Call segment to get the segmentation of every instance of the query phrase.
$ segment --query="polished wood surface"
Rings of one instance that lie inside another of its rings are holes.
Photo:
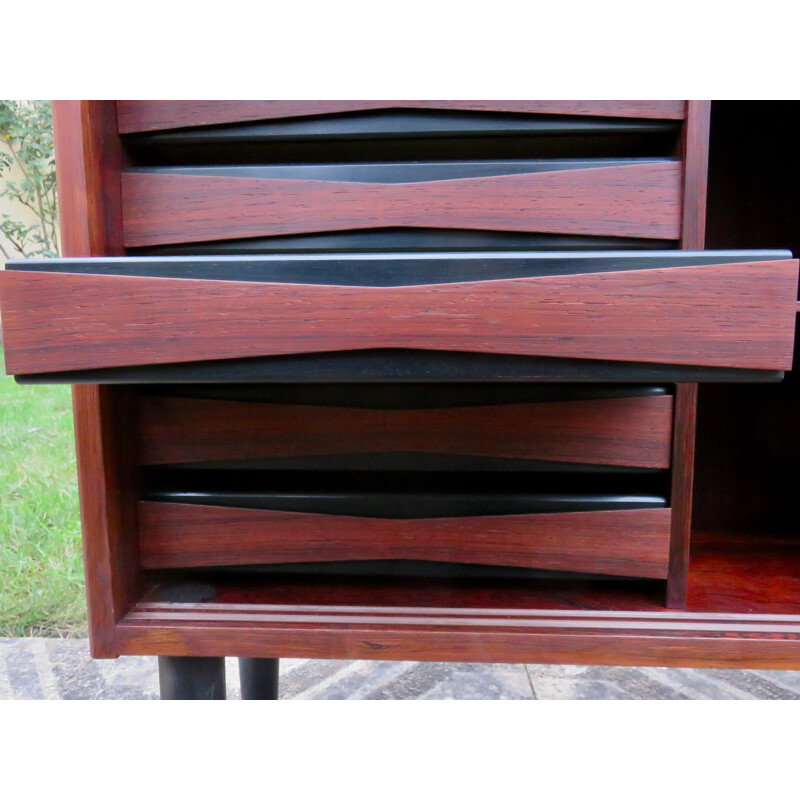
[[[694,383],[684,383],[676,386],[671,499],[672,510],[668,583],[666,604],[670,608],[684,608],[686,604],[689,566],[695,447],[696,415],[698,386]]]
[[[599,613],[596,620],[540,620],[532,613],[527,625],[514,625],[499,614],[493,619],[472,621],[473,625],[443,624],[446,620],[436,614],[424,620],[396,618],[384,615],[340,617],[332,614],[329,622],[324,615],[282,615],[278,618],[235,620],[205,616],[200,620],[182,619],[175,609],[176,618],[165,612],[141,611],[117,626],[121,649],[127,654],[146,654],[269,657],[576,664],[783,669],[795,668],[800,657],[800,624],[796,620],[771,625],[762,630],[745,616],[738,620],[698,619],[691,613],[683,626],[680,621],[662,620],[659,615],[620,628],[618,620]],[[315,626],[307,624],[311,616],[318,620]]]
[[[124,254],[122,240],[120,179],[123,157],[116,126],[113,104],[106,101],[53,101],[52,107],[57,179],[60,208],[59,220],[63,255],[67,257],[78,257],[108,255],[115,256]]]
[[[607,464],[666,469],[670,464],[672,417],[672,396],[655,396],[454,408],[389,410],[292,405],[157,396],[138,399],[138,461],[143,464],[169,464],[344,453],[432,453],[532,459],[590,464]]]
[[[669,574],[667,584],[666,604],[670,608],[684,608],[687,600],[692,514],[698,385],[694,383],[679,383],[676,388],[671,497],[672,509]],[[682,139],[682,156],[684,164],[684,180],[681,248],[685,250],[702,250],[705,245],[705,230],[711,101],[688,101],[687,106],[687,117]]]
[[[378,559],[424,560],[526,567],[639,577],[666,578],[669,543],[670,509],[640,509],[552,514],[528,514],[476,517],[405,519],[358,517],[143,501],[139,504],[141,560],[145,568],[152,569],[243,564]]]
[[[486,581],[330,578],[306,575],[287,576],[205,575],[216,587],[219,602],[202,606],[154,602],[152,589],[186,580],[181,570],[140,571],[130,433],[133,416],[125,387],[80,387],[74,392],[92,650],[98,658],[120,654],[358,658],[776,668],[800,668],[800,556],[790,487],[796,455],[797,383],[791,375],[784,386],[701,389],[698,498],[704,522],[724,519],[739,527],[763,519],[770,527],[739,533],[693,534],[688,565],[686,611],[664,611],[664,580],[520,580]],[[253,299],[247,324],[228,332],[243,303],[237,295],[205,297],[196,285],[181,293],[160,282],[145,291],[111,283],[89,293],[94,310],[79,303],[80,291],[62,291],[55,276],[21,292],[36,335],[15,353],[20,367],[31,356],[55,371],[76,352],[112,363],[117,346],[125,358],[149,358],[161,345],[191,360],[219,344],[232,347],[237,335],[263,345],[267,299]],[[122,151],[113,118],[119,110],[120,131],[149,130],[334,112],[313,102],[305,109],[232,102],[119,102],[54,104],[65,254],[123,256],[120,187]],[[615,294],[613,287],[573,283],[562,296],[588,323],[577,334],[583,347],[587,332],[611,331],[618,357],[653,342],[663,328],[675,351],[691,354],[718,323],[720,297],[727,303],[714,358],[749,341],[753,360],[779,347],[781,364],[788,364],[792,350],[780,348],[789,336],[789,298],[797,274],[781,273],[781,290],[774,297],[760,296],[760,309],[777,308],[780,316],[752,328],[751,293],[771,278],[759,266],[743,275],[687,284],[682,295],[666,275],[666,298],[675,300],[666,316],[638,315],[632,298],[626,312],[636,323],[610,320],[601,299]],[[717,128],[713,138],[727,155],[712,161],[711,245],[719,247],[795,246],[796,185],[788,109],[766,112],[762,103]],[[672,153],[682,159],[680,247],[702,248],[706,113],[702,102],[639,105],[627,114],[685,119],[682,150]],[[676,394],[670,579],[686,570],[686,531],[691,485],[691,387]],[[551,113],[626,115],[623,108],[601,110],[587,101],[571,108],[551,106]],[[224,318],[205,342],[190,333],[222,313]],[[601,308],[581,305],[600,288]],[[543,107],[485,109],[476,110],[547,112]],[[538,326],[542,318],[525,311],[519,318]],[[311,336],[327,336],[312,315]],[[654,297],[665,276],[652,273]],[[142,311],[155,295],[158,314]],[[347,326],[363,312],[357,303]],[[5,300],[11,278],[3,276]],[[70,329],[69,314],[80,318]]]
[[[281,567],[273,567],[269,574],[241,569],[232,574],[219,570],[198,573],[216,592],[216,602],[224,605],[281,604],[296,606],[299,612],[310,606],[378,606],[436,608],[450,607],[466,610],[467,615],[479,615],[488,610],[563,610],[606,612],[609,620],[632,612],[668,615],[685,613],[664,608],[663,581],[641,580],[610,580],[588,576],[562,575],[546,577],[497,576],[480,578],[385,575],[320,574],[299,569],[292,574],[277,574]],[[746,615],[755,623],[771,620],[777,623],[792,615],[800,615],[800,539],[792,534],[776,534],[764,529],[751,529],[745,532],[730,530],[694,530],[686,613],[708,614],[717,613]],[[179,587],[185,581],[197,582],[197,571],[151,572],[159,584],[142,599],[164,601],[168,600],[160,587]]]
[[[114,626],[136,600],[140,591],[141,580],[136,525],[136,480],[132,465],[129,434],[125,421],[131,413],[130,390],[95,386],[80,386],[73,389],[74,418],[82,533],[92,655],[98,658],[116,657]]]
[[[796,306],[798,261],[779,261],[397,287],[323,286],[5,271],[0,277],[7,370],[14,374],[372,348],[413,348],[781,370],[791,366]]]
[[[685,101],[426,101],[361,101],[357,100],[297,101],[274,100],[270,101],[130,101],[118,100],[117,105],[120,132],[124,134],[132,132],[250,121],[387,109],[424,109],[493,112],[582,115],[668,119],[682,119],[685,114]]]
[[[94,658],[108,658],[118,656],[115,625],[137,598],[142,586],[135,530],[135,506],[132,466],[125,422],[129,412],[129,392],[125,389],[104,389],[93,385],[73,388],[73,404],[90,645]],[[75,257],[122,254],[119,178],[122,162],[113,103],[105,101],[54,101],[52,107],[63,255]]]
[[[147,596],[117,627],[123,652],[142,653],[349,658],[783,669],[796,669],[800,663],[800,547],[795,537],[776,537],[759,530],[744,534],[721,531],[696,534],[687,611],[666,611],[656,581],[504,580],[358,579],[301,575],[219,577],[214,580],[218,601],[202,605],[159,602],[157,592]]]
[[[668,161],[630,165],[404,183],[352,183],[340,181],[208,176],[135,172],[123,173],[122,187],[125,246],[136,247],[233,238],[403,226],[516,231],[675,239],[680,235],[681,163]]]
[[[683,137],[684,186],[681,243],[682,249],[688,250],[703,249],[705,237],[708,167],[711,106],[710,101],[689,101],[687,105],[687,117]]]

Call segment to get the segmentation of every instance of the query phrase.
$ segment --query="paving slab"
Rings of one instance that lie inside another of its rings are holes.
[[[722,669],[634,668],[587,666],[559,666],[529,665],[528,670],[538,699],[706,699],[710,700],[753,699],[800,699],[800,673],[784,671],[759,671]]]
[[[450,663],[282,659],[280,666],[280,699],[294,700],[317,699],[344,700],[457,699],[538,700],[579,699],[800,699],[800,672],[705,669],[644,668]],[[156,658],[127,656],[114,660],[92,660],[86,639],[0,638],[0,699],[96,699],[101,700],[158,699],[159,694]],[[227,698],[240,699],[237,659],[226,659]]]

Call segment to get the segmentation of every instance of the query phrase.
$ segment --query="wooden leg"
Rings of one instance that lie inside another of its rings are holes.
[[[224,658],[199,657],[170,657],[162,656],[158,658],[159,670],[160,694],[162,700],[226,700],[225,663]]]
[[[278,700],[279,659],[257,658],[239,658],[239,665],[241,689],[241,696],[243,700]]]

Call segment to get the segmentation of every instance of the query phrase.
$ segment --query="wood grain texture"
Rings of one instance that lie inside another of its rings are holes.
[[[353,287],[255,283],[5,271],[0,278],[7,369],[13,374],[375,348],[410,348],[767,369],[790,369],[793,348],[798,261],[776,261],[401,287]]]
[[[579,579],[565,576],[556,581],[549,579],[494,577],[453,583],[452,577],[366,576],[277,573],[278,566],[269,575],[248,573],[209,576],[220,604],[241,609],[257,604],[293,606],[300,612],[315,606],[389,606],[398,611],[410,607],[433,608],[456,608],[472,616],[494,611],[514,613],[513,609],[604,612],[609,619],[633,614],[681,614],[685,612],[665,610],[662,581],[616,581]],[[800,542],[792,535],[777,536],[762,528],[741,533],[730,530],[695,531],[687,610],[690,614],[745,614],[754,626],[764,621],[779,622],[789,615],[800,616]],[[146,594],[147,600],[166,601],[157,589]],[[192,578],[177,575],[178,583]]]
[[[123,652],[134,654],[233,656],[494,662],[792,669],[800,662],[800,620],[797,616],[756,619],[751,615],[650,612],[564,611],[501,609],[481,611],[461,608],[400,608],[252,606],[246,609],[214,604],[204,607],[188,604],[140,604],[117,628]]]
[[[133,472],[128,428],[125,423],[131,413],[129,390],[124,387],[101,387],[88,385],[73,388],[73,404],[84,563],[92,656],[96,658],[112,658],[118,655],[114,638],[114,625],[128,610],[140,594],[141,581],[136,532],[136,482]]]
[[[686,101],[463,101],[434,100],[412,101],[360,100],[284,101],[280,100],[252,101],[141,101],[117,100],[117,108],[120,132],[125,133],[207,125],[361,111],[392,109],[420,109],[547,114],[583,115],[665,119],[682,119],[685,114]]]
[[[57,182],[60,208],[60,232],[64,257],[76,257],[124,254],[122,242],[120,176],[123,158],[117,130],[113,101],[53,101],[52,105]]]
[[[139,505],[141,560],[146,569],[265,563],[378,559],[409,559],[540,568],[639,577],[666,578],[669,543],[669,509],[642,509],[569,513],[421,519],[396,519],[356,517],[142,501]]]
[[[692,510],[698,384],[694,383],[684,383],[676,386],[671,501],[673,512],[671,525],[669,571],[667,586],[667,607],[672,608],[685,608],[687,597]]]
[[[687,117],[684,127],[683,140],[684,183],[681,240],[682,250],[699,250],[704,248],[705,234],[711,106],[711,101],[689,101],[687,107]]]
[[[256,403],[169,397],[140,397],[137,437],[139,462],[143,464],[167,464],[345,453],[434,453],[662,468],[670,467],[672,396],[661,396],[434,409],[384,410]]]
[[[129,414],[127,389],[83,386],[73,388],[73,401],[82,532],[91,653],[94,658],[112,658],[118,655],[114,626],[136,600],[141,590],[130,457],[125,421]],[[79,257],[123,254],[119,178],[122,162],[113,101],[54,101],[52,105],[62,247],[66,257]]]
[[[395,227],[452,228],[674,239],[680,236],[681,163],[666,162],[407,183],[356,183],[340,181],[206,176],[136,172],[122,174],[124,235],[127,248],[186,242],[344,230]]]
[[[676,385],[671,498],[672,509],[669,571],[667,583],[666,602],[668,608],[685,608],[687,602],[692,516],[698,386],[695,382]],[[705,245],[705,235],[711,105],[710,101],[688,101],[687,116],[682,137],[682,158],[684,165],[684,181],[681,250],[702,250]]]
[[[79,101],[52,101],[52,111],[57,187],[60,209],[60,233],[63,252],[75,255],[87,255],[95,249],[91,240],[89,199],[87,193],[87,166],[83,151],[90,146],[83,140],[92,138],[91,134],[83,130],[83,110],[85,106]],[[101,178],[95,169],[92,179],[96,185]],[[94,222],[102,222],[95,217]]]
[[[800,614],[800,539],[791,531],[782,535],[771,533],[767,527],[741,529],[741,520],[735,520],[733,529],[715,530],[693,529],[688,591],[687,610],[693,612],[719,612],[734,613],[747,612],[767,616]]]
[[[278,656],[469,661],[787,669],[800,669],[800,549],[795,536],[773,537],[761,529],[742,534],[728,531],[695,532],[687,611],[666,611],[658,582],[644,581],[497,580],[454,584],[450,581],[391,579],[372,580],[301,575],[241,578],[215,581],[219,601],[203,606],[142,601],[117,627],[122,652],[134,654]]]

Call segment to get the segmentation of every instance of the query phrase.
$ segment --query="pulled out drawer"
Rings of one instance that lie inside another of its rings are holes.
[[[403,379],[405,366],[395,370],[394,356],[428,354],[440,359],[433,368],[422,359],[412,380],[483,379],[640,380],[654,371],[663,381],[731,379],[758,380],[759,373],[773,379],[792,365],[798,264],[787,251],[659,252],[640,253],[486,253],[323,256],[165,257],[10,262],[0,281],[6,367],[10,373],[70,382],[202,380],[336,380],[330,359],[344,358],[342,380]],[[447,360],[462,357],[485,359],[476,374]],[[377,361],[365,370],[361,355]]]

